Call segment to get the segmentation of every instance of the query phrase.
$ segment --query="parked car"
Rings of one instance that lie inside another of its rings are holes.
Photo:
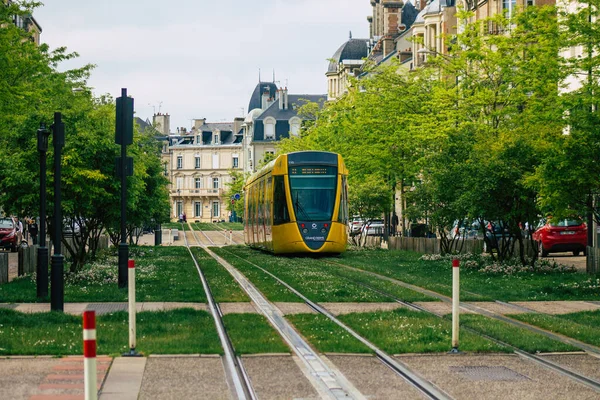
[[[364,222],[361,218],[357,217],[353,217],[351,221],[349,223],[350,233],[352,234],[356,234],[360,233]]]
[[[383,219],[375,219],[377,220],[372,220],[363,225],[362,229],[362,233],[363,235],[372,236],[382,236],[384,232],[384,223]]]
[[[63,219],[63,236],[66,237],[79,236],[81,232],[81,228],[79,224],[76,220],[67,219]]]
[[[14,252],[18,251],[17,250],[18,242],[18,238],[16,226],[12,218],[0,218],[0,248]]]
[[[572,218],[570,219],[551,219],[547,221],[533,233],[533,238],[538,244],[542,258],[546,256],[550,253],[572,251],[573,255],[577,256],[582,252],[586,255],[587,237],[587,226],[580,218]]]

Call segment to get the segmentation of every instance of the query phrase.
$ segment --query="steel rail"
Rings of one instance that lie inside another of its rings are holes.
[[[270,272],[246,259],[228,251],[224,250],[230,254],[242,260],[270,276],[303,300],[310,307],[328,318],[372,350],[380,361],[405,380],[429,399],[440,400],[451,400],[451,396],[427,380],[411,370],[408,366],[396,360],[369,341],[360,335],[333,315],[327,310],[309,299],[297,290]]]
[[[589,378],[570,369],[563,367],[556,363],[542,358],[522,350],[517,347],[471,328],[463,325],[461,328],[476,334],[503,346],[510,348],[513,352],[519,356],[535,363],[541,366],[552,370],[587,386],[599,392],[600,392],[600,382],[594,379]],[[383,290],[372,287],[369,285],[351,278],[338,274],[337,275],[357,284],[368,288],[412,309],[422,311],[436,316],[445,319],[444,315],[436,313],[425,308],[400,299],[389,293]],[[477,313],[507,322],[514,321],[507,318],[497,318],[491,313],[476,306],[472,306],[476,309],[469,310]],[[531,312],[532,310],[515,305],[515,306]],[[497,303],[510,305],[512,304],[498,301]],[[337,265],[342,265],[344,264],[334,263]]]
[[[195,231],[190,223],[188,221],[188,224],[195,239],[197,243],[201,246],[203,246],[202,242],[199,240],[198,239],[195,234]],[[203,230],[199,229],[198,228],[198,232],[202,233],[211,244],[211,245],[215,246],[216,245],[214,242]]]
[[[184,229],[184,238],[186,247],[195,265],[200,277],[205,292],[207,297],[209,308],[215,322],[221,344],[224,350],[225,362],[225,369],[233,384],[235,390],[235,394],[239,400],[256,400],[257,397],[251,385],[246,372],[244,369],[240,358],[236,356],[231,340],[226,331],[223,321],[223,316],[213,297],[209,284],[196,259],[188,243]],[[190,226],[191,232],[197,243],[201,244],[197,238],[192,227]]]
[[[242,274],[230,264],[206,247],[205,251],[223,265],[250,297],[256,306],[287,343],[305,368],[304,375],[308,377],[313,385],[322,396],[340,400],[361,399],[366,399],[353,385],[344,378],[342,373],[322,360],[295,329],[289,324],[279,309],[271,304],[257,288]]]
[[[574,339],[539,328],[505,316],[494,313],[472,304],[461,302],[459,307],[473,312],[520,327],[572,346],[577,347],[587,352],[596,357],[600,357],[600,348]],[[425,288],[410,284],[400,280],[350,266],[340,263],[328,260],[327,262],[354,271],[364,273],[394,283],[398,285],[430,296],[438,299],[446,303],[451,303],[451,298]]]

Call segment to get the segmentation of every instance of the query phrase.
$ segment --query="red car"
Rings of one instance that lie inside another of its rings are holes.
[[[0,218],[0,247],[7,250],[9,249],[13,252],[17,252],[17,241],[18,237],[15,222],[10,218]]]
[[[575,218],[569,219],[557,219],[548,221],[533,233],[533,239],[537,241],[543,258],[550,253],[572,251],[574,256],[578,256],[582,251],[585,256],[587,243],[587,226],[582,220]]]

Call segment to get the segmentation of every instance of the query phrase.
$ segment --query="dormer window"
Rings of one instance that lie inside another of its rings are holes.
[[[275,123],[276,123],[275,119],[271,118],[267,118],[264,122],[264,139],[267,140],[274,140],[275,138]]]
[[[219,144],[219,135],[218,133],[214,133],[213,136],[213,144],[215,144],[215,145]]]
[[[298,136],[300,132],[301,122],[300,118],[294,117],[291,119],[290,120],[290,132],[291,136]]]

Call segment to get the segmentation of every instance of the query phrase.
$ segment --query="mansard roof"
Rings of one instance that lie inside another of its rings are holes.
[[[337,72],[338,64],[344,60],[361,60],[367,57],[369,53],[368,45],[368,39],[355,39],[351,38],[346,42],[339,47],[332,57],[328,68],[328,72]]]
[[[262,108],[262,97],[263,91],[266,87],[269,91],[269,97],[274,98],[276,97],[277,89],[278,89],[276,84],[272,82],[259,82],[256,86],[251,96],[248,107],[247,112],[257,108],[260,109]]]
[[[327,98],[327,95],[293,94],[288,94],[288,109],[279,109],[279,101],[276,101],[259,116],[255,120],[261,121],[268,117],[272,117],[277,120],[288,120],[297,115],[299,106],[300,107],[308,102],[312,102],[319,103],[321,107]]]

